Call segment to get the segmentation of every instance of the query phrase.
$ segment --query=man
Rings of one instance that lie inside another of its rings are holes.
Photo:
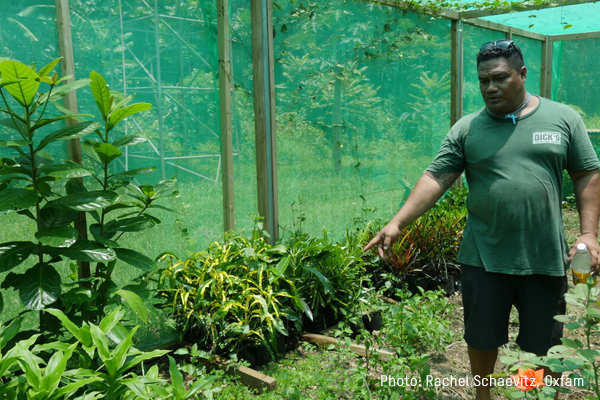
[[[581,234],[574,245],[585,242],[592,256],[592,268],[598,271],[600,246],[597,239],[600,208],[600,184],[599,163],[580,116],[569,107],[528,93],[525,87],[527,72],[521,51],[510,39],[483,44],[477,56],[477,66],[480,89],[486,107],[457,121],[447,135],[437,156],[419,180],[405,203],[391,221],[366,246],[365,251],[377,245],[379,256],[386,257],[392,243],[398,239],[401,230],[429,209],[464,171],[469,189],[467,201],[468,216],[458,260],[463,266],[462,276],[466,342],[473,375],[482,378],[493,373],[499,347],[508,342],[508,326],[510,310],[514,304],[519,312],[519,335],[516,341],[522,350],[542,355],[552,346],[560,343],[563,327],[552,316],[565,313],[564,294],[568,288],[565,267],[568,257],[574,254],[575,246],[569,251],[566,243],[561,214],[562,186],[562,171],[566,169],[572,179],[580,218]],[[476,389],[476,400],[490,400],[490,387],[479,385]]]

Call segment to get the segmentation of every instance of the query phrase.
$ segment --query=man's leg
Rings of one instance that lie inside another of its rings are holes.
[[[563,324],[555,320],[553,316],[566,313],[566,302],[564,296],[568,289],[568,281],[566,276],[559,277],[536,275],[524,277],[519,288],[516,306],[519,312],[520,330],[517,342],[523,351],[534,353],[539,356],[546,355],[549,348],[560,343],[563,332]],[[550,371],[546,366],[544,376],[550,375],[553,379],[559,379],[563,373]],[[559,398],[557,393],[555,399]]]
[[[471,370],[474,377],[478,376],[480,381],[485,377],[493,373],[498,355],[498,348],[490,351],[480,351],[468,346],[468,354],[471,366]],[[491,400],[490,388],[489,385],[476,386],[476,400]]]

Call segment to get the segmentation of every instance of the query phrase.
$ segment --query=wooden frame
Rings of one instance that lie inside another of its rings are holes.
[[[59,53],[62,58],[60,63],[62,76],[70,75],[74,77],[64,81],[65,83],[74,81],[75,77],[74,58],[72,43],[72,35],[70,17],[70,9],[68,0],[55,0],[56,18],[58,35]],[[80,139],[76,138],[67,141],[67,150],[70,159],[78,164],[82,165],[82,153]],[[84,240],[88,239],[86,212],[80,211],[74,223],[74,227],[78,233],[78,237]],[[76,114],[78,113],[77,95],[76,91],[70,91],[64,97],[64,107]],[[78,275],[80,279],[87,279],[91,277],[90,263],[86,261],[78,261],[79,268]],[[76,124],[76,120],[70,118],[65,121],[68,126]],[[89,282],[82,285],[89,286]]]
[[[279,225],[277,183],[274,64],[272,30],[272,0],[251,0],[255,107],[256,151],[258,211],[264,219],[264,229],[271,235],[271,241],[277,241]],[[581,4],[594,3],[594,0],[560,0],[555,3],[496,10],[483,10],[459,11],[430,7],[416,8],[413,3],[395,0],[364,0],[378,4],[442,18],[452,21],[451,100],[451,122],[455,123],[463,115],[463,25],[465,24],[504,33],[506,38],[518,36],[539,41],[542,48],[542,58],[540,92],[542,96],[551,97],[552,59],[552,44],[557,41],[592,39],[600,38],[600,31],[594,32],[548,36],[481,19],[479,17]],[[228,0],[217,0],[218,26],[221,144],[221,158],[223,173],[223,218],[225,231],[235,229],[235,218],[231,102],[231,69],[228,18]],[[61,65],[63,75],[74,75],[74,66],[68,0],[55,0],[60,52],[64,59]],[[81,162],[81,151],[78,139],[68,142],[69,156],[76,162]],[[71,92],[65,98],[65,107],[77,113],[77,93]]]
[[[258,209],[259,213],[264,219],[263,227],[270,235],[269,242],[273,243],[278,240],[279,218],[278,213],[276,147],[276,123],[273,42],[272,9],[272,0],[251,0],[253,73],[254,79],[255,140],[256,144],[257,187]]]
[[[229,36],[229,0],[217,0],[218,32],[219,76],[220,118],[221,153],[222,173],[223,195],[223,211],[224,231],[226,232],[235,229],[235,212],[234,185],[232,124],[231,89],[231,70]]]

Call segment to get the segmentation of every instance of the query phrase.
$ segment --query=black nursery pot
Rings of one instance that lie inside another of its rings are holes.
[[[383,320],[381,312],[376,312],[368,315],[363,315],[362,318],[365,329],[370,332],[382,330],[383,326]]]

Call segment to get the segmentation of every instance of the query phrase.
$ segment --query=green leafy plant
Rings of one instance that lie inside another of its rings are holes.
[[[85,319],[100,320],[108,304],[124,301],[144,320],[147,312],[140,297],[128,288],[116,288],[111,276],[118,261],[146,271],[156,266],[153,260],[134,250],[121,247],[117,240],[126,232],[137,232],[150,228],[161,221],[147,213],[150,208],[165,208],[154,204],[157,199],[176,194],[173,181],[164,181],[155,186],[135,184],[132,180],[136,175],[151,173],[155,168],[140,169],[118,172],[114,162],[122,155],[121,148],[146,141],[144,134],[132,134],[116,137],[116,127],[124,118],[150,108],[150,103],[130,103],[134,95],[121,99],[118,94],[111,93],[101,75],[93,71],[88,79],[59,85],[66,77],[59,79],[52,71],[60,59],[56,59],[41,69],[10,60],[0,62],[0,95],[4,104],[0,110],[6,117],[0,121],[11,133],[0,142],[0,146],[14,150],[16,157],[0,159],[0,212],[15,212],[35,222],[35,240],[0,243],[0,272],[10,271],[32,256],[36,258],[34,266],[21,273],[9,273],[1,286],[18,290],[22,302],[28,309],[40,310],[60,299],[59,306],[72,316],[80,312]],[[98,122],[82,121],[66,127],[56,126],[68,118],[78,119],[89,115],[74,115],[56,103],[61,115],[54,116],[47,107],[69,92],[91,83],[91,89],[102,117],[104,127]],[[97,167],[89,168],[68,160],[58,162],[49,150],[55,142],[82,138],[96,132],[97,138],[83,142],[83,151]],[[74,272],[72,284],[65,284],[54,265],[64,259],[70,260]],[[94,222],[86,229],[75,230],[73,223],[85,212]],[[85,270],[90,263],[96,263],[93,273]],[[47,92],[38,93],[42,85],[50,86]],[[62,284],[72,287],[63,294]],[[84,182],[86,176],[93,181]]]
[[[290,269],[289,274],[297,286],[299,292],[308,303],[315,317],[320,316],[335,320],[341,317],[348,318],[358,313],[360,301],[364,296],[363,288],[366,277],[361,245],[366,236],[365,231],[347,232],[343,240],[337,243],[329,239],[325,229],[322,238],[310,238],[307,234],[294,235],[287,244],[290,257]]]
[[[20,341],[4,351],[19,330],[21,319],[17,318],[0,333],[0,376],[4,377],[0,383],[0,399],[29,400],[98,399],[122,400],[137,399],[175,399],[182,400],[204,398],[211,399],[219,389],[212,386],[215,377],[198,376],[189,389],[184,386],[182,375],[173,359],[169,357],[170,382],[160,376],[158,366],[154,365],[146,371],[139,374],[139,369],[145,361],[166,355],[167,350],[139,351],[132,345],[137,328],[127,332],[122,325],[123,309],[116,308],[105,316],[98,325],[84,321],[80,327],[73,322],[60,310],[48,308],[44,311],[55,316],[72,336],[60,341],[36,345],[39,334]],[[68,368],[77,365],[75,369]]]
[[[205,348],[210,348],[213,353],[219,353],[225,350],[235,353],[247,345],[262,343],[272,352],[277,352],[277,334],[288,336],[288,326],[294,327],[299,320],[299,313],[311,314],[310,309],[299,295],[295,285],[286,275],[290,260],[284,246],[271,246],[261,238],[256,237],[250,241],[240,235],[232,234],[225,244],[214,243],[205,251],[195,254],[186,260],[178,260],[173,254],[166,254],[162,259],[168,261],[168,267],[160,270],[158,280],[158,296],[163,299],[163,306],[169,309],[180,323],[183,331],[199,330]]]

